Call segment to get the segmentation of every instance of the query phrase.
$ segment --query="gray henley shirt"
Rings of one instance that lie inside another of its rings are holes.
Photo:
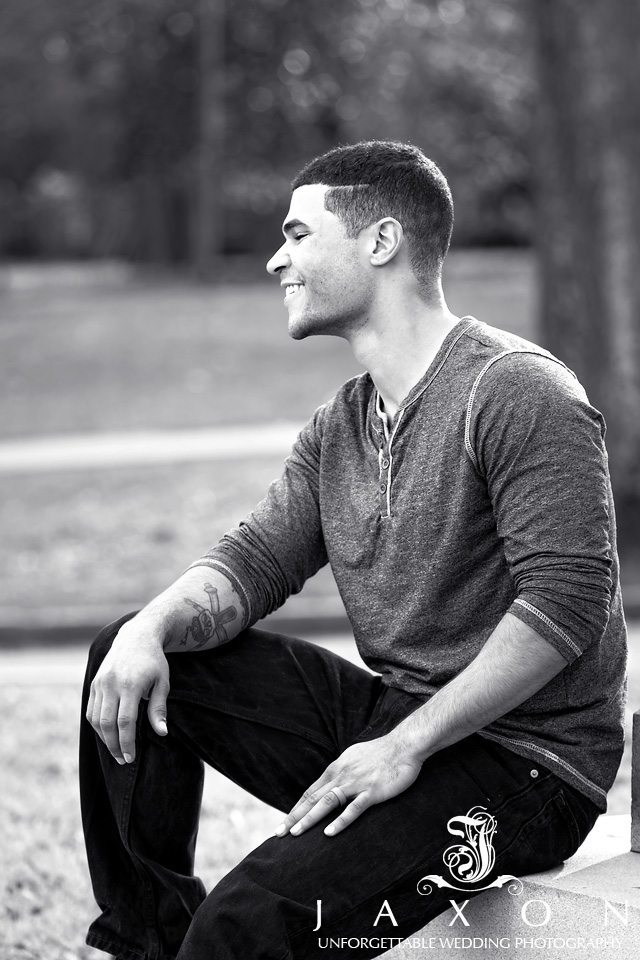
[[[523,620],[562,654],[568,666],[535,695],[479,732],[548,768],[588,796],[603,810],[622,755],[626,652],[626,633],[619,582],[614,511],[604,442],[605,424],[571,371],[544,349],[467,316],[450,331],[428,370],[407,396],[389,427],[371,376],[364,374],[347,382],[329,402],[319,408],[299,435],[283,471],[256,509],[199,561],[225,572],[243,597],[252,623],[276,609],[325,563],[330,562],[363,661],[388,684],[427,699],[470,664],[506,611]]]

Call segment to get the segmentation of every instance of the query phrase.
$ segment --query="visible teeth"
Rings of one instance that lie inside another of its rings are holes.
[[[286,286],[285,291],[287,296],[292,294],[296,292],[303,284],[291,284]]]

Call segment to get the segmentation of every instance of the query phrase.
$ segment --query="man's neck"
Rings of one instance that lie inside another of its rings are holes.
[[[449,311],[443,298],[430,304],[416,298],[400,303],[396,301],[385,309],[379,308],[373,316],[349,338],[355,358],[370,374],[379,392],[385,412],[390,419],[394,417],[407,395],[424,374],[434,359],[446,337],[459,319]]]

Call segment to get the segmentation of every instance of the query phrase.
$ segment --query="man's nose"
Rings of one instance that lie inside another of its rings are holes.
[[[267,272],[275,276],[283,269],[290,264],[290,260],[286,250],[286,241],[268,261],[266,265]]]

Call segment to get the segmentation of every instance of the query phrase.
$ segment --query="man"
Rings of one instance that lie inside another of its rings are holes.
[[[282,245],[266,266],[284,288],[291,337],[329,334],[344,337],[367,373],[345,384],[303,429],[279,479],[250,517],[138,614],[107,627],[92,648],[85,692],[87,704],[81,747],[83,817],[94,890],[103,915],[90,928],[88,943],[129,960],[289,958],[345,955],[336,938],[359,938],[352,955],[375,956],[478,888],[463,885],[487,872],[458,870],[463,896],[445,888],[422,897],[416,888],[422,876],[444,872],[443,856],[451,846],[450,821],[482,809],[498,827],[486,857],[497,873],[517,875],[558,864],[578,847],[602,810],[621,757],[625,638],[603,421],[570,371],[543,349],[472,319],[452,316],[442,294],[441,273],[454,215],[449,188],[440,170],[415,147],[385,141],[339,148],[313,161],[296,177]],[[204,760],[286,814],[278,831],[234,869],[208,896],[192,873]],[[279,605],[329,560],[369,673],[311,644],[246,628]]]

